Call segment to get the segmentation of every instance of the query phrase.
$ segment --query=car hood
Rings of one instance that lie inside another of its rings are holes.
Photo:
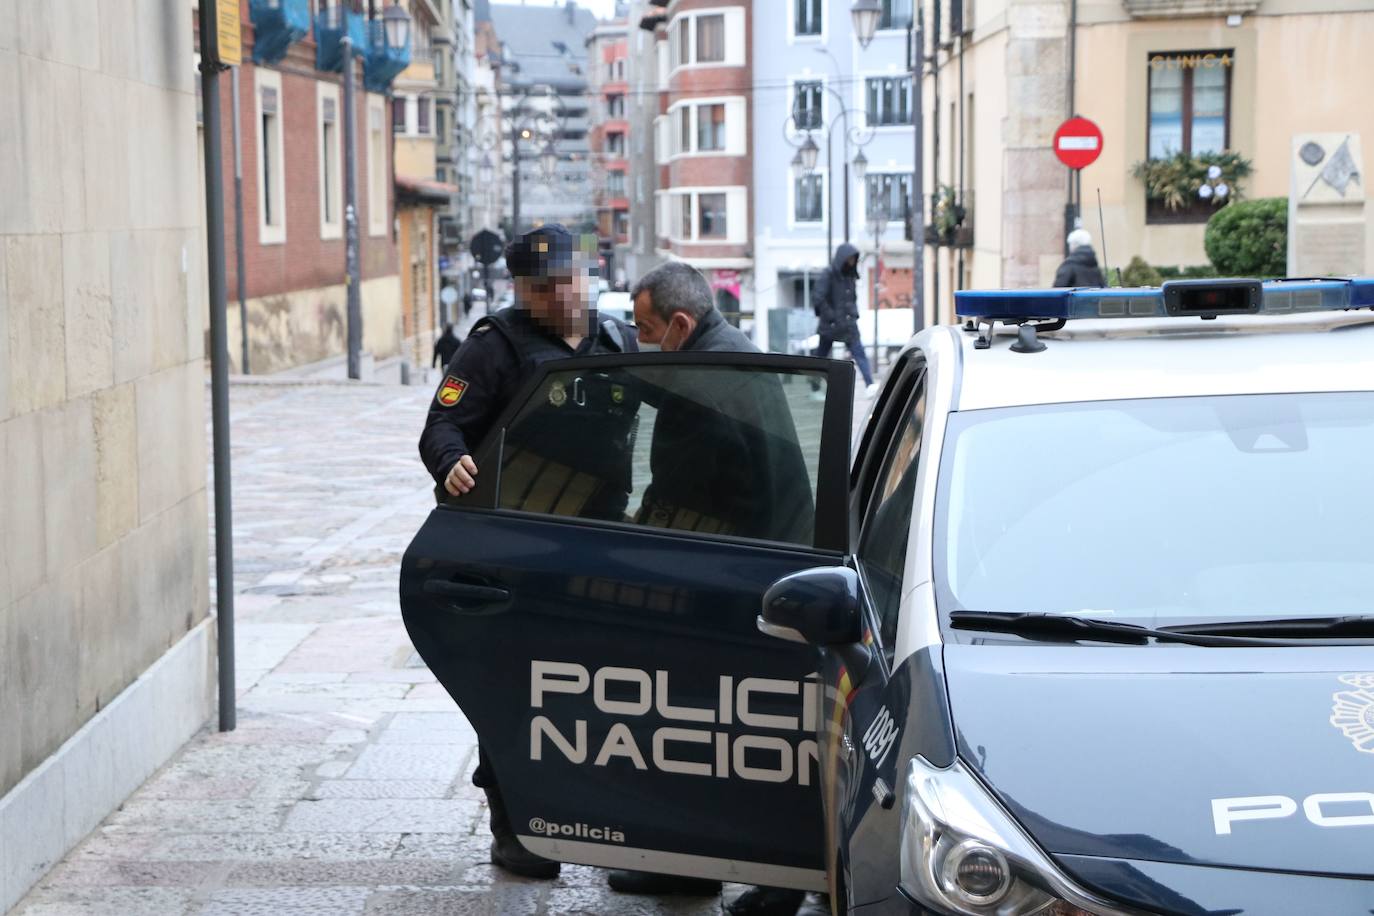
[[[1350,876],[1374,876],[1374,715],[1374,652],[1365,647],[1238,648],[950,645],[944,662],[959,752],[1039,844],[1072,871],[1069,857],[1078,856]],[[1237,814],[1255,807],[1283,815],[1244,820]]]

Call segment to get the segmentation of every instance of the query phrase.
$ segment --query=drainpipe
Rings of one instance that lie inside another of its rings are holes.
[[[1075,116],[1076,61],[1077,0],[1069,0],[1067,43],[1067,74],[1066,97],[1067,119]],[[1066,257],[1069,253],[1067,237],[1076,227],[1081,217],[1081,170],[1069,169],[1068,174],[1067,201],[1065,211],[1064,251]]]

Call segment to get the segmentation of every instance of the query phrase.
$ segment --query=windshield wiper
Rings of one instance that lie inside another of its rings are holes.
[[[1139,625],[1103,619],[1059,614],[992,612],[961,610],[950,613],[951,626],[957,629],[979,630],[1034,637],[1057,638],[1070,641],[1082,640],[1144,645],[1151,641],[1180,643],[1199,646],[1270,646],[1291,644],[1289,640],[1193,631],[1181,628],[1155,629]]]
[[[1249,636],[1275,638],[1287,640],[1318,639],[1374,639],[1374,615],[1355,615],[1299,618],[1241,620],[1170,626],[1161,629],[1171,633],[1231,636]]]

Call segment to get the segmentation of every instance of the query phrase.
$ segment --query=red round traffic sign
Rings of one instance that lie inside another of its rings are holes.
[[[1081,117],[1074,117],[1063,122],[1054,134],[1054,151],[1060,162],[1073,169],[1081,169],[1094,162],[1099,156],[1102,150],[1103,138],[1101,131],[1092,121]]]

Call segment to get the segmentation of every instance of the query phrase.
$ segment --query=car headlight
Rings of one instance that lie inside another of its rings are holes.
[[[901,888],[923,905],[945,912],[980,916],[1134,916],[1135,912],[1117,907],[1081,889],[1059,870],[958,759],[947,769],[937,769],[918,756],[910,764],[905,808],[902,815]]]

